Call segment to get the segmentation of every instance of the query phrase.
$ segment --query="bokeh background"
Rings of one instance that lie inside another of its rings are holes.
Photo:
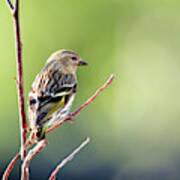
[[[115,73],[115,80],[96,100],[80,113],[74,124],[66,123],[47,136],[49,144],[39,155],[34,158],[31,164],[31,179],[47,179],[53,168],[88,136],[92,139],[91,143],[76,156],[72,162],[68,163],[58,175],[58,179],[67,180],[153,180],[176,180],[180,179],[180,92],[180,1],[176,0],[97,0],[68,0],[34,1],[21,1],[21,30],[23,45],[23,57],[25,92],[26,102],[28,92],[36,74],[40,71],[48,57],[53,52],[61,48],[72,49],[80,53],[82,58],[88,62],[90,66],[79,69],[78,74],[79,86],[73,109],[79,106],[105,82],[111,73]],[[0,2],[0,116],[0,175],[4,171],[10,160],[18,152],[20,141],[16,85],[13,79],[16,75],[16,71],[13,22],[5,0]],[[10,175],[10,179],[19,179],[19,162]]]

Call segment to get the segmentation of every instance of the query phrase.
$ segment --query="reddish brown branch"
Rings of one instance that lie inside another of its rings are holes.
[[[16,38],[16,43],[17,61],[17,72],[18,90],[19,107],[20,119],[21,137],[21,159],[24,159],[26,155],[26,153],[24,149],[23,148],[26,141],[27,135],[27,130],[28,124],[26,118],[24,101],[24,97],[23,82],[23,73],[22,56],[22,46],[20,33],[20,29],[19,12],[19,0],[16,0],[15,3],[15,7],[13,15],[14,19],[15,28]]]
[[[80,113],[81,110],[83,109],[89,104],[93,101],[95,100],[95,99],[99,94],[100,93],[109,85],[111,84],[114,78],[114,77],[113,73],[108,80],[107,80],[105,84],[96,91],[93,96],[92,96],[82,105],[76,110],[72,113],[71,114],[71,115],[59,122],[59,123],[48,129],[46,133],[48,133],[52,131],[61,125],[65,122],[69,120],[71,120]]]
[[[19,158],[20,157],[20,153],[18,153],[11,161],[3,175],[3,176],[2,180],[7,180],[11,171],[13,168],[15,164]]]
[[[75,111],[70,115],[73,117],[74,117],[78,115],[80,111],[84,108],[90,103],[93,101],[94,101],[94,100],[99,94],[100,93],[110,84],[111,84],[114,78],[114,77],[113,73],[110,77],[102,87],[98,89],[92,97],[91,97],[82,105]]]
[[[45,138],[44,140],[40,141],[34,148],[29,151],[23,162],[22,167],[22,173],[21,180],[28,180],[29,178],[29,166],[30,162],[36,154],[42,150],[42,149],[48,144]]]
[[[90,138],[88,138],[77,148],[67,157],[60,163],[52,173],[49,179],[50,180],[55,180],[56,178],[57,173],[63,168],[61,167],[64,167],[67,163],[73,159],[76,154],[90,142]]]
[[[26,153],[24,149],[23,148],[26,140],[27,134],[27,128],[28,124],[26,118],[24,101],[24,97],[23,82],[23,77],[22,52],[22,47],[20,31],[20,27],[19,12],[19,0],[15,0],[15,8],[13,5],[11,1],[9,0],[7,0],[7,3],[9,7],[12,12],[13,17],[14,21],[15,33],[16,43],[17,67],[17,78],[18,94],[19,108],[20,120],[21,138],[21,159],[25,159],[24,158],[26,155]]]

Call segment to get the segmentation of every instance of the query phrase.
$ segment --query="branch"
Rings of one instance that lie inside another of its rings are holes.
[[[109,85],[111,84],[114,78],[114,77],[113,73],[108,80],[107,80],[105,84],[96,91],[93,96],[92,96],[82,105],[76,110],[72,113],[66,118],[61,121],[57,124],[50,128],[46,131],[47,134],[55,129],[61,125],[65,122],[69,120],[71,120],[80,113],[81,110],[83,109],[89,104],[93,101],[94,101],[97,96]]]
[[[50,180],[55,180],[56,178],[57,173],[63,168],[61,167],[64,167],[67,163],[73,159],[76,154],[90,142],[90,138],[88,138],[77,148],[67,157],[60,163],[52,173],[49,179]]]
[[[20,157],[20,153],[18,153],[11,161],[3,175],[3,176],[2,180],[7,180],[11,171],[13,168],[15,164],[19,158]]]
[[[48,143],[47,143],[46,139],[45,139],[41,141],[32,149],[31,149],[25,158],[22,165],[22,171],[21,169],[22,173],[21,180],[29,180],[29,166],[30,162],[36,154],[42,150]]]
[[[11,1],[9,0],[6,1],[11,11],[15,10],[14,9],[14,7]]]
[[[9,7],[12,12],[12,14],[14,21],[15,32],[16,44],[16,48],[17,72],[17,79],[18,85],[17,83],[18,91],[19,110],[20,121],[21,137],[21,159],[24,159],[26,155],[26,153],[24,149],[24,145],[26,141],[27,135],[27,130],[28,124],[26,118],[24,101],[24,97],[23,82],[23,77],[22,52],[22,47],[20,29],[19,10],[19,0],[15,0],[15,8],[13,5],[11,1],[9,0],[7,0],[7,3]]]

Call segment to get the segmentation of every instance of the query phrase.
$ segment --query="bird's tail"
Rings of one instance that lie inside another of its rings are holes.
[[[47,125],[40,125],[37,129],[36,138],[37,136],[37,141],[39,141],[45,138],[46,128],[47,130]]]
[[[40,141],[45,138],[45,135],[47,127],[46,125],[41,125],[32,129],[30,129],[29,134],[29,135],[28,139],[27,139],[23,149],[27,152],[28,149],[32,147],[32,146]]]

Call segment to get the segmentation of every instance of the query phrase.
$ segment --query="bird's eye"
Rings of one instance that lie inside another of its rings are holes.
[[[75,61],[78,59],[76,57],[72,57],[72,60]]]

